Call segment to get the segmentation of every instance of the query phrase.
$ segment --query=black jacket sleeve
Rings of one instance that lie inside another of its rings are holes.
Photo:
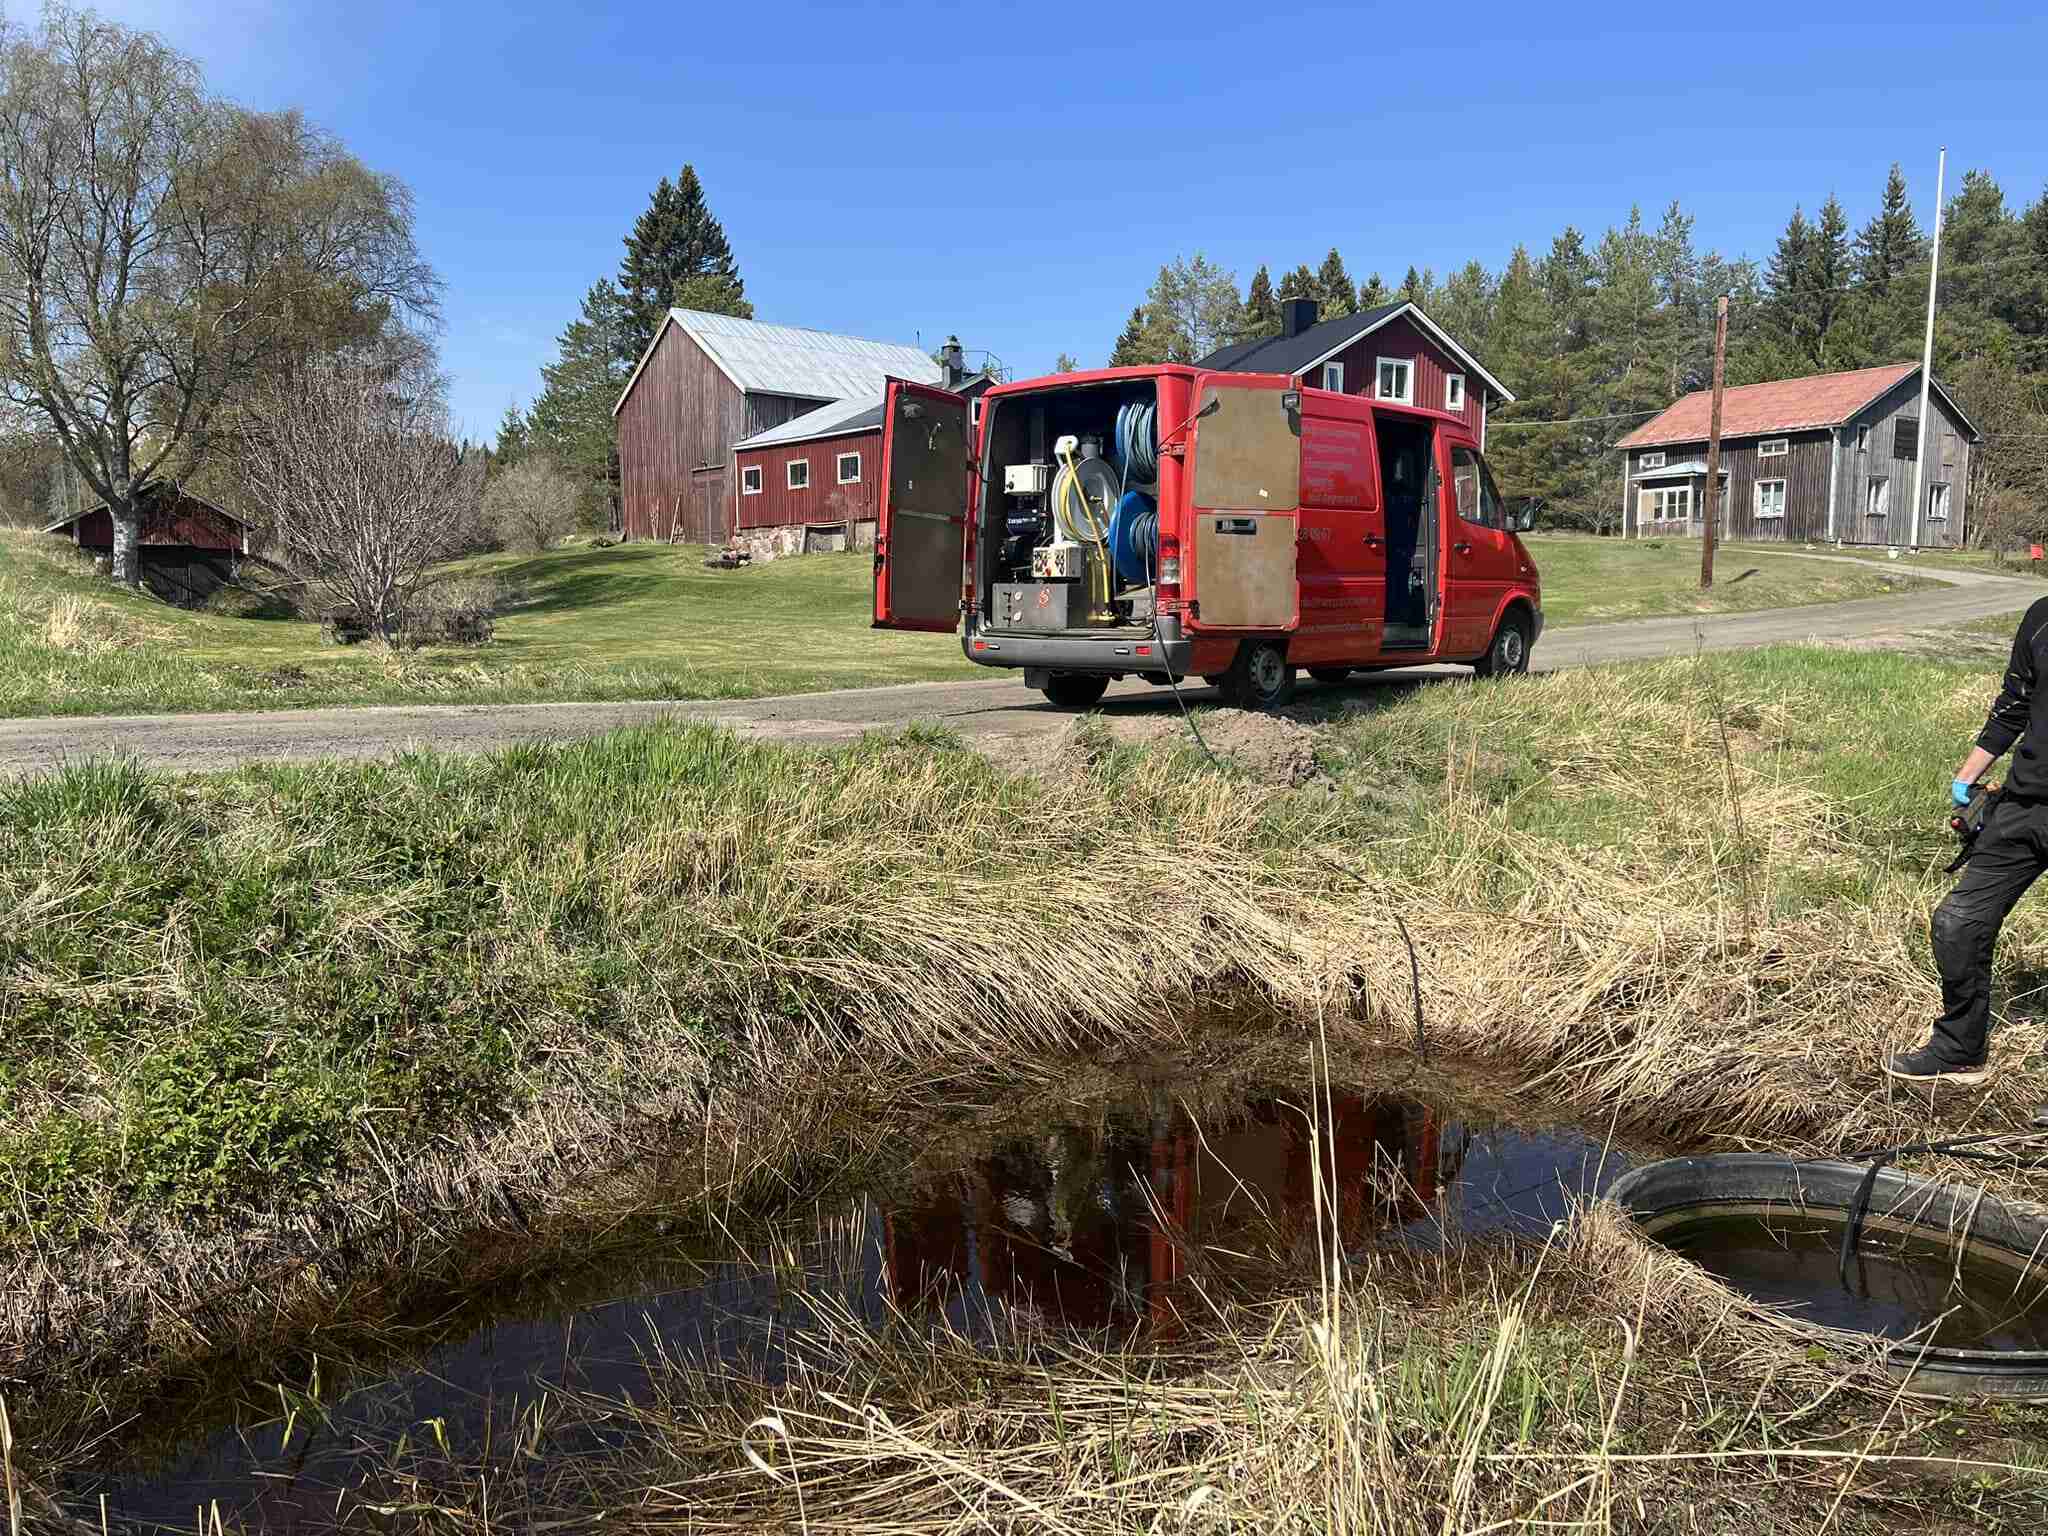
[[[2018,629],[2000,693],[1993,704],[1977,745],[1994,756],[2002,755],[2011,748],[2028,724],[2032,698],[2037,682],[2036,646],[2048,617],[2048,599],[2041,600],[2028,609]]]

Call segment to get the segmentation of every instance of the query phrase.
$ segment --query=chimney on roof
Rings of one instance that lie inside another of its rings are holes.
[[[941,386],[948,390],[957,390],[965,378],[964,351],[956,335],[949,335],[939,354],[939,362],[941,370]]]
[[[1319,314],[1319,302],[1312,298],[1286,298],[1281,301],[1282,338],[1290,338],[1300,334],[1317,323]]]

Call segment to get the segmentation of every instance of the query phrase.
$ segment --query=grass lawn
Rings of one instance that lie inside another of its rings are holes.
[[[1899,568],[1871,569],[1784,557],[1783,552],[1752,545],[1724,545],[1717,553],[1715,586],[1707,593],[1698,590],[1700,550],[1697,540],[1653,538],[1627,541],[1582,535],[1541,533],[1524,536],[1542,576],[1546,622],[1554,626],[1648,617],[1725,613],[1876,597],[1930,588],[1936,585]]]
[[[646,698],[712,699],[993,675],[967,664],[951,637],[872,630],[868,624],[872,566],[865,554],[818,555],[734,571],[706,570],[701,549],[654,544],[562,548],[534,558],[498,554],[463,563],[463,570],[499,579],[510,595],[490,646],[444,647],[394,654],[377,647],[325,646],[316,625],[298,620],[185,612],[109,588],[62,546],[40,534],[0,534],[0,715],[19,716],[419,703],[483,703]],[[1550,624],[1825,602],[1908,590],[1921,583],[1901,573],[1731,554],[1711,596],[1696,591],[1697,548],[1680,541],[1609,541],[1553,535],[1533,538]]]

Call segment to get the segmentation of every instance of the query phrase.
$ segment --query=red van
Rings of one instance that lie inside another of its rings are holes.
[[[1092,706],[1113,679],[1202,677],[1240,707],[1271,708],[1290,698],[1299,668],[1326,682],[1360,671],[1435,662],[1467,663],[1483,674],[1524,672],[1543,623],[1539,576],[1470,431],[1450,414],[1300,386],[1286,376],[1211,372],[1173,365],[1060,375],[1003,385],[983,395],[977,424],[969,402],[938,388],[891,380],[885,403],[872,622],[879,627],[959,633],[966,657],[985,666],[1024,668],[1027,682],[1062,707]]]

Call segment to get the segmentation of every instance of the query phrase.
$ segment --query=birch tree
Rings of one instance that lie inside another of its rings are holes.
[[[208,96],[196,65],[153,36],[53,6],[35,31],[0,23],[0,398],[46,421],[87,488],[113,515],[113,578],[138,582],[139,496],[151,480],[189,475],[233,424],[236,399],[295,357],[377,332],[398,312],[431,313],[435,282],[413,246],[409,196],[397,181],[373,174],[296,114],[253,114]]]

